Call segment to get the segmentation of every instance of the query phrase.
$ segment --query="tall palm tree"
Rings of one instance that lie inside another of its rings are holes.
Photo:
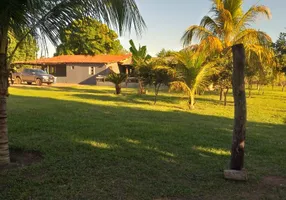
[[[137,6],[134,0],[77,0],[1,0],[0,3],[0,85],[0,166],[9,164],[8,135],[6,105],[6,98],[8,95],[8,77],[9,75],[8,66],[10,58],[7,58],[7,51],[9,34],[13,33],[16,38],[20,41],[14,50],[11,55],[11,57],[28,34],[37,35],[39,39],[45,40],[46,37],[55,45],[59,43],[59,30],[76,19],[89,16],[105,22],[120,33],[131,30],[133,27],[138,34],[145,28],[145,24],[140,14]]]
[[[189,108],[193,110],[195,103],[195,95],[200,92],[204,90],[209,86],[210,80],[210,76],[214,74],[216,70],[216,63],[208,60],[208,57],[204,54],[198,54],[193,51],[188,50],[184,50],[176,54],[176,57],[179,63],[178,67],[179,79],[178,81],[175,81],[170,84],[170,90],[181,90],[188,94],[189,99],[188,104]]]
[[[271,15],[270,9],[262,5],[253,5],[247,12],[243,12],[242,6],[243,4],[243,0],[212,0],[212,6],[210,10],[211,16],[204,16],[199,25],[192,25],[186,30],[182,38],[185,46],[191,44],[194,39],[198,39],[199,43],[199,51],[206,51],[220,56],[229,58],[225,66],[224,65],[226,72],[231,68],[232,64],[231,46],[236,44],[243,43],[247,54],[250,52],[255,53],[260,58],[266,55],[271,55],[271,38],[265,32],[251,28],[250,26],[257,18],[260,14],[270,19]]]

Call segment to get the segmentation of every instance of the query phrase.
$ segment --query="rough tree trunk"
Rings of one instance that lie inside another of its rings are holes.
[[[234,65],[232,81],[233,87],[233,94],[235,106],[234,126],[233,133],[233,137],[231,153],[231,158],[230,169],[235,170],[242,170],[244,163],[244,147],[245,143],[246,125],[246,101],[245,88],[244,79],[245,73],[244,75],[245,65],[245,52],[243,44],[239,44],[232,47],[233,57],[233,61]]]
[[[224,92],[224,106],[228,105],[227,104],[227,96],[229,89],[229,87],[226,87],[226,90]]]
[[[115,85],[116,93],[117,95],[121,93],[121,86],[118,84]]]
[[[7,165],[10,163],[9,151],[8,144],[8,138],[7,117],[7,112],[6,110],[7,106],[6,101],[8,94],[8,79],[9,73],[7,67],[6,54],[4,53],[0,53],[0,167]]]
[[[218,100],[222,101],[223,92],[223,88],[221,86],[220,91],[220,99]]]

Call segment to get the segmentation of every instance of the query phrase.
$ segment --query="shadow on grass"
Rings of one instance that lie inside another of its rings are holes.
[[[23,199],[32,197],[38,199],[48,198],[67,199],[151,199],[163,197],[179,197],[199,199],[204,199],[203,193],[207,196],[222,191],[226,192],[235,190],[246,189],[249,185],[230,183],[223,180],[221,171],[226,168],[229,160],[229,148],[231,144],[233,120],[228,118],[200,115],[184,112],[169,112],[153,111],[120,106],[121,107],[106,106],[47,98],[37,98],[12,95],[9,99],[9,125],[10,145],[14,147],[32,150],[40,150],[44,155],[44,161],[39,164],[27,167],[22,170],[15,170],[1,176],[0,183],[2,199]],[[265,124],[249,122],[248,126],[251,133],[247,138],[248,152],[246,159],[248,169],[256,169],[258,173],[263,173],[270,163],[263,163],[261,159],[270,161],[275,170],[285,172],[285,163],[281,164],[281,158],[284,157],[285,145],[279,143],[285,129],[284,125]]]

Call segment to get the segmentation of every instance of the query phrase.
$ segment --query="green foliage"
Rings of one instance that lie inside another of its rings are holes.
[[[137,6],[134,0],[107,1],[89,0],[66,0],[48,1],[44,0],[30,1],[8,0],[2,0],[0,4],[0,20],[1,29],[12,29],[16,36],[26,37],[27,34],[32,32],[42,37],[47,36],[54,44],[58,44],[61,29],[72,23],[76,19],[88,16],[105,22],[109,25],[112,25],[121,34],[127,30],[130,31],[132,27],[139,35],[145,27],[145,23],[141,16]]]
[[[124,81],[126,80],[127,76],[126,74],[122,74],[110,73],[107,78],[107,80],[115,84],[116,93],[114,94],[120,94],[121,92],[121,86],[120,84]]]
[[[286,65],[286,33],[280,33],[279,37],[275,43],[273,45],[275,53],[277,65],[278,69],[282,68],[280,67],[285,67]]]
[[[177,52],[176,51],[170,50],[166,50],[163,48],[158,54],[157,52],[157,57],[163,58],[168,57],[175,56],[173,55]]]
[[[205,90],[209,85],[211,81],[210,77],[217,71],[216,62],[209,61],[207,56],[203,54],[198,54],[193,51],[185,50],[177,53],[176,57],[178,60],[179,64],[178,66],[179,80],[172,83],[171,84],[170,90],[181,90],[188,94],[189,98],[189,107],[193,109],[195,98],[195,94]]]
[[[145,94],[146,92],[145,90],[143,80],[142,82],[141,77],[142,75],[140,73],[145,70],[148,69],[149,63],[150,65],[151,59],[152,57],[148,54],[147,53],[147,48],[146,46],[142,46],[141,48],[140,44],[138,49],[137,49],[132,39],[129,42],[131,47],[129,49],[132,54],[132,63],[135,68],[134,75],[137,76],[139,85],[139,88],[138,93],[141,94]]]
[[[126,80],[127,76],[126,74],[122,74],[110,73],[107,78],[107,81],[109,81],[115,84],[115,85],[119,85],[120,84],[124,81]]]
[[[75,20],[65,28],[61,30],[60,35],[61,44],[57,48],[55,55],[85,55],[108,54],[122,54],[126,52],[123,48],[118,39],[118,35],[114,31],[109,29],[107,25],[101,23],[95,19],[90,18],[86,17],[86,18]]]
[[[9,62],[11,63],[15,61],[22,61],[35,60],[37,57],[38,47],[36,39],[30,34],[28,34],[26,38],[23,40],[17,49],[12,57],[10,57],[15,49],[19,41],[18,39],[14,37],[14,34],[10,33],[9,35],[9,39],[8,52]],[[29,66],[25,66],[23,67],[27,67]]]
[[[256,19],[260,15],[270,18],[271,16],[270,10],[266,6],[260,5],[253,5],[248,11],[244,12],[242,8],[243,4],[243,0],[231,1],[233,0],[213,0],[210,12],[212,15],[203,17],[199,25],[193,25],[189,27],[183,36],[182,39],[185,45],[190,45],[194,39],[199,39],[198,51],[202,53],[206,52],[214,57],[221,58],[217,61],[221,72],[217,74],[217,76],[213,78],[220,87],[231,86],[232,58],[231,46],[242,43],[245,47],[247,58],[247,76],[260,76],[271,67],[273,66],[271,62],[274,56],[271,47],[271,37],[262,31],[253,29],[250,26]],[[224,60],[223,66],[220,60]],[[257,66],[257,61],[259,62],[259,66]]]
[[[148,54],[147,53],[147,48],[146,46],[142,46],[141,48],[140,44],[138,49],[137,49],[133,41],[134,40],[130,40],[129,42],[131,46],[129,49],[132,54],[132,61],[135,68],[138,67],[144,66],[150,61],[152,57]]]
[[[174,81],[177,76],[177,74],[176,70],[168,66],[159,66],[153,63],[151,63],[151,64],[143,66],[139,68],[139,74],[140,78],[144,83],[144,85],[147,85],[154,86],[155,92],[155,97],[154,104],[156,104],[157,98],[160,88],[163,85],[167,86],[171,83],[170,82]]]

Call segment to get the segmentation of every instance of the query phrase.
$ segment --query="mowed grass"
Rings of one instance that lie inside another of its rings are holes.
[[[218,95],[214,92],[198,96],[195,110],[187,110],[186,99],[181,93],[160,92],[157,105],[153,105],[153,99],[152,92],[142,96],[136,94],[136,89],[122,89],[123,94],[118,96],[114,95],[114,88],[110,87],[82,86],[60,87],[27,87],[10,87],[10,96],[8,102],[10,148],[21,148],[27,151],[37,150],[43,153],[44,159],[39,163],[0,173],[0,200],[25,199],[159,199],[286,199],[286,186],[281,184],[276,185],[271,183],[262,185],[264,177],[273,176],[282,178],[286,176],[286,92],[282,93],[279,88],[266,90],[264,95],[259,95],[254,90],[253,97],[247,99],[248,115],[245,166],[249,175],[249,181],[244,183],[223,180],[223,170],[228,168],[232,136],[233,118],[233,98],[229,96],[229,101],[226,107],[218,100]]]

